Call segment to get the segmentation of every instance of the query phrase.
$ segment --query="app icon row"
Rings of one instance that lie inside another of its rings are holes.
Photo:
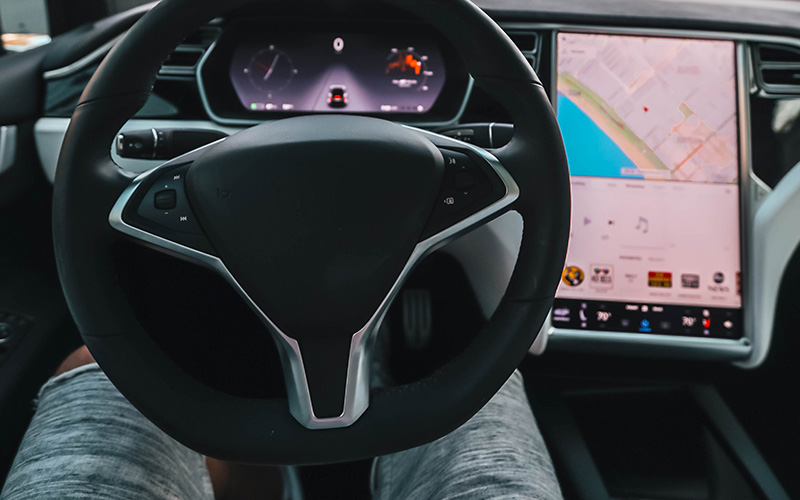
[[[581,267],[573,265],[568,266],[563,270],[561,280],[564,285],[571,287],[578,287],[584,284],[587,280],[590,287],[595,288],[613,289],[615,281],[614,267],[610,265],[592,265],[589,269],[588,275]],[[679,284],[675,282],[678,277],[671,272],[654,270],[647,273],[647,286],[651,288],[677,288]],[[723,272],[717,271],[707,279],[714,284],[708,284],[709,291],[715,293],[722,293],[729,292],[730,288],[725,285],[727,278]],[[701,275],[696,273],[680,273],[679,287],[686,289],[699,289],[702,281]],[[637,274],[626,274],[625,278],[630,280],[636,278]],[[737,290],[738,292],[739,273],[736,273]]]

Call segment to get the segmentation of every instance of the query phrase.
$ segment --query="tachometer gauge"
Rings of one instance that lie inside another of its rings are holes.
[[[401,89],[411,89],[424,92],[428,90],[426,83],[428,79],[433,73],[428,66],[428,57],[417,53],[412,46],[404,49],[393,48],[386,60],[385,74],[391,78],[391,83]]]
[[[288,54],[278,49],[272,44],[268,48],[257,53],[253,56],[248,66],[244,69],[244,73],[247,74],[252,84],[258,89],[267,93],[267,97],[272,97],[272,93],[277,93],[285,88],[291,83],[292,79],[298,72]]]

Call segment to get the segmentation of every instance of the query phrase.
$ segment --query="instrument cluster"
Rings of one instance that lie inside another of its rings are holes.
[[[466,97],[469,78],[456,52],[436,35],[415,24],[395,24],[382,27],[330,29],[325,27],[301,29],[282,27],[254,30],[253,26],[228,29],[200,68],[201,82],[208,103],[217,116],[255,119],[305,113],[352,113],[381,116],[394,115],[397,119],[417,122],[446,121],[454,118]]]

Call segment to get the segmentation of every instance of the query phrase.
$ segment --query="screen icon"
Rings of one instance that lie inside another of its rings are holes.
[[[672,288],[672,272],[657,272],[649,271],[648,274],[648,287],[665,288]]]
[[[344,85],[331,85],[329,89],[327,102],[330,107],[335,107],[339,108],[344,107],[348,104],[348,98],[347,87]]]
[[[642,319],[640,323],[640,327],[639,331],[642,332],[651,332],[650,324],[649,320],[645,319]]]
[[[681,274],[681,287],[686,288],[698,289],[699,287],[700,276],[697,274]]]
[[[582,284],[585,278],[583,270],[576,266],[569,266],[562,272],[562,281],[566,286],[576,287]]]
[[[609,289],[613,288],[614,279],[613,266],[607,265],[593,265],[591,269],[590,284],[591,288],[605,289]]]
[[[636,230],[642,232],[640,233],[647,234],[649,231],[649,220],[646,218],[640,216],[638,220],[637,224],[635,228]]]
[[[715,283],[720,284],[724,282],[724,274],[721,272],[717,272],[713,275],[713,279]]]
[[[553,322],[570,322],[570,309],[563,307],[554,309],[553,314]]]

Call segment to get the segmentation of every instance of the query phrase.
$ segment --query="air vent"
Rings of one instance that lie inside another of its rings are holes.
[[[773,94],[800,94],[800,48],[789,46],[769,44],[757,44],[755,48],[756,75],[759,86],[763,92]]]
[[[527,31],[515,31],[509,30],[508,34],[511,39],[517,46],[534,69],[538,71],[538,60],[540,49],[541,38],[539,33]]]
[[[508,34],[512,40],[522,52],[536,53],[538,50],[538,46],[539,38],[538,33],[518,33],[512,32]]]
[[[179,45],[175,49],[165,60],[159,73],[160,76],[193,76],[199,62],[212,43],[216,40],[220,32],[220,28],[213,26],[204,26],[192,35],[188,37]]]

